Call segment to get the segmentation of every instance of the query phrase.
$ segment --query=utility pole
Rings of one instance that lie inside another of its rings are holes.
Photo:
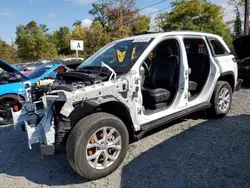
[[[249,0],[245,0],[245,11],[244,26],[244,35],[248,35],[249,33]]]

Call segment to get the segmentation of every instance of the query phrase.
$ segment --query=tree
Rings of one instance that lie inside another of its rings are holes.
[[[72,26],[81,26],[82,21],[78,20],[75,22],[74,22]]]
[[[70,41],[71,33],[69,28],[64,26],[65,27],[60,27],[59,30],[56,30],[53,35],[54,45],[55,43],[58,53],[58,54],[63,55],[68,55],[72,53],[70,50]]]
[[[150,18],[146,16],[138,16],[134,23],[133,24],[132,28],[133,34],[137,34],[141,33],[146,32],[150,29]]]
[[[16,50],[13,46],[8,44],[4,41],[0,39],[0,58],[8,62],[9,63],[16,63],[18,59],[17,60],[16,54]]]
[[[230,22],[233,23],[233,34],[235,38],[236,38],[242,35],[242,25],[241,14],[244,3],[244,1],[240,0],[229,0],[228,3],[228,5],[232,6],[234,10],[235,14],[235,19]]]
[[[104,2],[100,4],[96,3],[93,3],[92,6],[93,7],[89,12],[89,14],[93,15],[95,17],[94,20],[95,22],[99,22],[106,31],[110,31],[110,25],[109,10],[109,6],[107,2]]]
[[[142,32],[148,31],[149,30],[150,18],[145,17],[147,16],[142,16],[139,14],[139,10],[135,7],[135,0],[104,0],[100,2],[102,3],[96,3],[92,4],[93,8],[93,9],[88,12],[94,16],[94,20],[95,22],[99,22],[106,32],[108,32],[113,39],[113,40],[125,37]]]
[[[76,25],[73,31],[72,30],[72,35],[70,37],[71,40],[83,40],[84,42],[85,50],[83,51],[79,51],[79,56],[83,56],[85,57],[87,53],[86,52],[86,38],[88,30],[88,28],[83,27]]]
[[[86,38],[87,33],[88,29],[84,27],[78,26],[76,26],[72,32],[71,39],[76,40],[85,40]]]
[[[110,36],[108,35],[102,26],[99,22],[93,22],[89,29],[88,30],[86,34],[86,41],[85,45],[86,53],[87,55],[91,55],[95,52],[97,51],[102,47],[108,43],[111,42]]]
[[[16,30],[16,36],[17,34],[16,43],[18,47],[18,53],[19,57],[25,60],[31,61],[41,59],[51,59],[57,56],[57,52],[56,47],[52,42],[50,39],[49,35],[46,33],[48,30],[46,26],[47,25],[39,25],[39,27],[35,21],[32,21],[26,25],[19,25]]]
[[[187,0],[185,1],[176,1],[171,3],[173,9],[169,12],[166,12],[163,19],[162,19],[160,27],[165,31],[180,30],[190,30],[197,31],[214,33],[222,36],[227,43],[230,44],[232,39],[229,28],[227,26],[223,21],[223,11],[221,7],[217,5],[211,3],[207,0]]]

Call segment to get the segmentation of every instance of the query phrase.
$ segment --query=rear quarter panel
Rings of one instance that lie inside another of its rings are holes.
[[[235,62],[232,60],[236,58],[235,57],[231,52],[227,45],[221,37],[216,38],[221,42],[221,44],[225,47],[229,54],[225,55],[223,55],[213,56],[214,60],[216,61],[218,66],[220,70],[220,74],[228,72],[233,72],[234,76],[235,85],[236,85],[238,77],[238,67],[237,62]]]

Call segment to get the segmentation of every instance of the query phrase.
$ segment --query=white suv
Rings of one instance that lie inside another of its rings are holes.
[[[73,169],[80,175],[90,179],[95,179],[103,177],[114,171],[122,163],[127,151],[129,140],[141,138],[144,133],[152,129],[197,111],[206,109],[210,117],[221,117],[227,114],[230,109],[232,101],[232,93],[240,88],[242,81],[237,79],[237,65],[234,57],[221,37],[212,34],[186,31],[177,31],[173,32],[139,35],[113,42],[105,46],[85,61],[74,71],[59,73],[56,80],[43,80],[33,85],[27,82],[26,95],[26,103],[20,112],[12,112],[15,125],[21,125],[27,133],[29,146],[35,143],[40,143],[42,154],[53,154],[56,147],[65,147],[68,160]]]

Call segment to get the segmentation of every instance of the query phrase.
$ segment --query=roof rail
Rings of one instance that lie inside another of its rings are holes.
[[[136,36],[139,35],[150,34],[159,33],[163,33],[160,31],[147,31],[145,32],[140,33],[134,35]]]

